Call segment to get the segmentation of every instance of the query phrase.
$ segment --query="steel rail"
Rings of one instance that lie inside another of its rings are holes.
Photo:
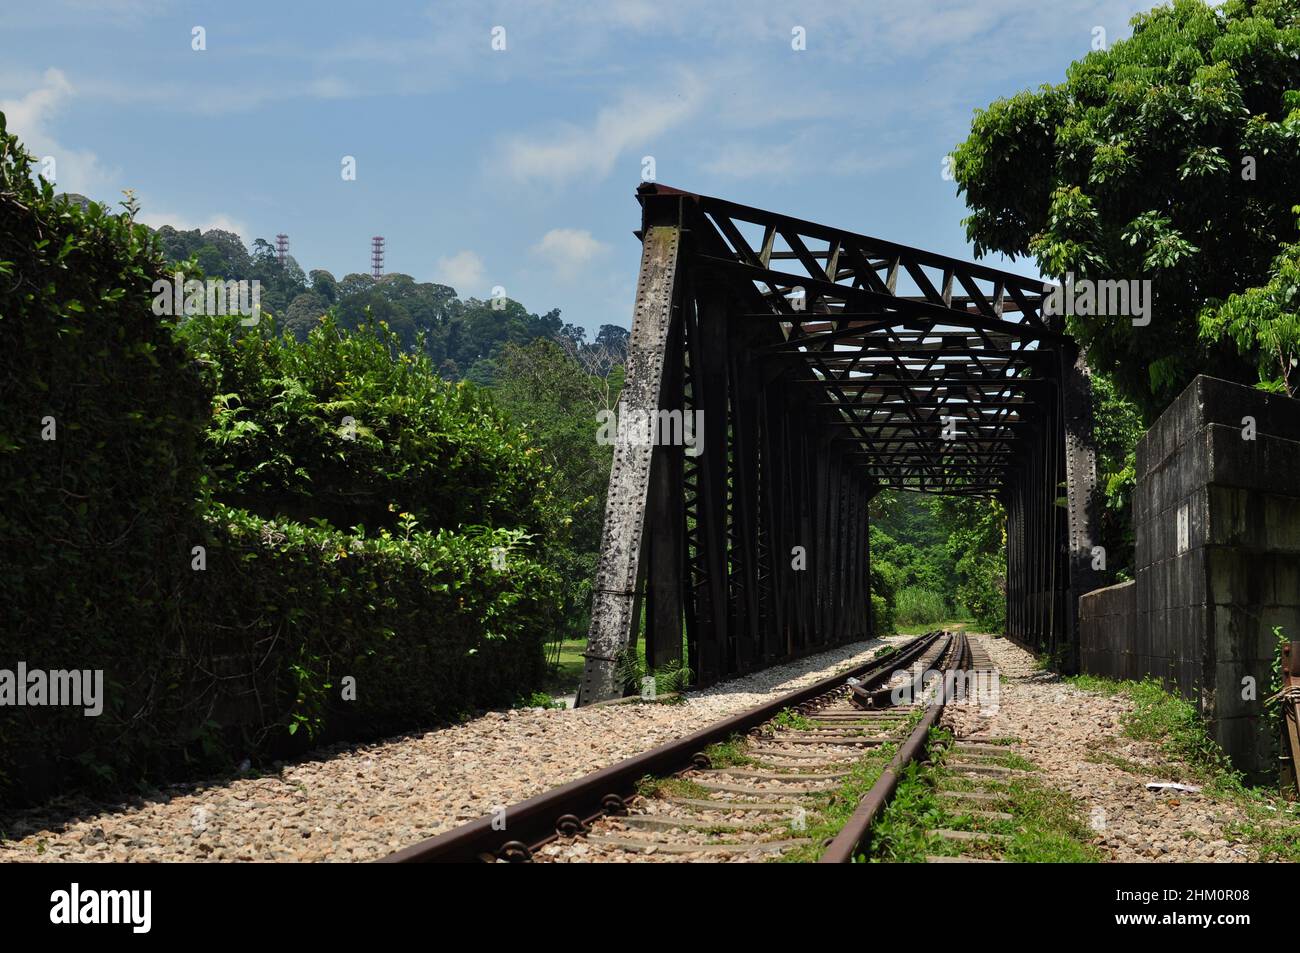
[[[874,784],[863,797],[848,821],[823,852],[818,863],[850,863],[868,847],[872,824],[892,799],[907,765],[925,758],[930,730],[937,725],[943,713],[946,700],[950,693],[948,682],[954,670],[970,666],[969,642],[964,634],[957,634],[953,654],[945,668],[944,681],[934,704],[927,707],[926,712]]]
[[[581,834],[601,816],[626,814],[626,801],[635,794],[636,784],[647,775],[664,776],[693,767],[708,767],[705,748],[764,724],[785,709],[810,707],[826,697],[843,691],[848,678],[858,678],[870,683],[889,679],[935,644],[945,633],[938,631],[918,637],[884,659],[874,658],[846,672],[833,675],[666,744],[624,760],[506,808],[504,812],[485,816],[397,851],[379,860],[386,863],[434,863],[527,861],[538,848],[562,836]]]
[[[894,707],[900,702],[894,697],[896,692],[910,692],[910,697],[919,698],[924,685],[924,679],[926,672],[922,671],[914,674],[909,686],[905,688],[891,688],[888,683],[878,687],[869,687],[867,683],[850,685],[851,691],[851,700],[854,705],[867,710]],[[940,658],[946,657],[958,636],[950,633],[945,633]]]

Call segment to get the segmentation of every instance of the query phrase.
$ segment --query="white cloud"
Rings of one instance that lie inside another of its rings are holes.
[[[797,157],[794,142],[788,142],[778,144],[751,142],[733,142],[725,144],[711,160],[704,165],[705,170],[713,174],[741,178],[787,176],[795,170]]]
[[[453,255],[440,258],[435,265],[434,274],[435,281],[452,286],[462,297],[482,292],[485,281],[486,268],[480,256],[470,250],[462,250]]]
[[[600,109],[588,124],[564,123],[545,135],[515,137],[506,141],[496,164],[508,178],[521,183],[537,181],[562,182],[584,177],[603,179],[609,175],[617,161],[631,150],[652,147],[655,140],[696,114],[705,99],[704,86],[693,73],[683,70],[675,89],[665,89],[662,84],[649,84],[624,90],[615,103]]]
[[[6,115],[8,131],[17,135],[26,149],[42,159],[48,156],[54,159],[54,183],[59,191],[83,193],[92,198],[101,198],[103,193],[112,188],[113,173],[103,167],[95,153],[62,145],[49,129],[52,119],[77,92],[62,70],[49,67],[42,76],[41,84],[20,98],[0,100],[0,110]]]
[[[553,266],[562,278],[572,278],[594,259],[608,250],[608,246],[596,239],[585,229],[557,228],[549,231],[533,246],[532,251]]]
[[[156,229],[168,225],[179,230],[189,230],[197,228],[204,232],[213,229],[229,231],[239,235],[246,244],[252,241],[252,234],[246,223],[235,219],[224,213],[218,213],[205,216],[188,216],[166,211],[152,211],[146,206],[142,206],[141,211],[135,219]]]

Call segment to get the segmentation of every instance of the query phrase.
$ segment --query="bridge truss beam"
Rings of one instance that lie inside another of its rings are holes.
[[[642,635],[649,670],[685,663],[701,685],[871,635],[868,505],[882,488],[999,499],[1006,511],[1008,634],[1073,663],[1076,596],[1100,583],[1091,566],[1095,528],[1095,473],[1086,364],[1058,321],[1042,313],[1042,282],[900,245],[651,183],[640,188],[643,251],[620,419],[659,421],[649,440],[620,439],[615,447],[580,704],[624,694],[623,675]]]

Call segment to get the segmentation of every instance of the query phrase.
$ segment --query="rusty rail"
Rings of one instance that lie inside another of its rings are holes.
[[[666,776],[693,766],[707,766],[706,747],[762,725],[787,708],[810,707],[829,695],[843,691],[847,678],[860,678],[867,682],[886,681],[913,661],[945,635],[941,630],[916,638],[899,651],[879,660],[874,658],[849,671],[829,677],[663,745],[506,808],[503,814],[485,816],[393,853],[379,861],[393,863],[430,863],[528,861],[536,850],[559,837],[584,833],[597,818],[625,813],[625,801],[634,795],[637,782],[648,775]]]
[[[921,760],[926,756],[929,731],[937,725],[943,713],[952,672],[968,666],[970,659],[969,643],[964,633],[952,636],[952,651],[944,668],[944,682],[934,704],[929,705],[920,721],[858,805],[850,819],[826,848],[819,863],[850,863],[868,847],[872,824],[892,799],[907,765]]]

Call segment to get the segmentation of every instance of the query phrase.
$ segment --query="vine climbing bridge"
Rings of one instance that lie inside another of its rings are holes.
[[[870,613],[868,503],[882,489],[998,498],[1006,509],[1008,633],[1073,665],[1077,644],[1076,597],[1099,584],[1093,565],[1095,472],[1087,369],[1059,317],[1043,314],[1043,282],[897,244],[653,183],[640,186],[642,255],[620,417],[661,421],[651,440],[617,440],[579,704],[623,695],[619,661],[642,639],[649,669],[685,663],[702,685],[873,634]],[[698,422],[693,430],[667,424],[680,419]]]

